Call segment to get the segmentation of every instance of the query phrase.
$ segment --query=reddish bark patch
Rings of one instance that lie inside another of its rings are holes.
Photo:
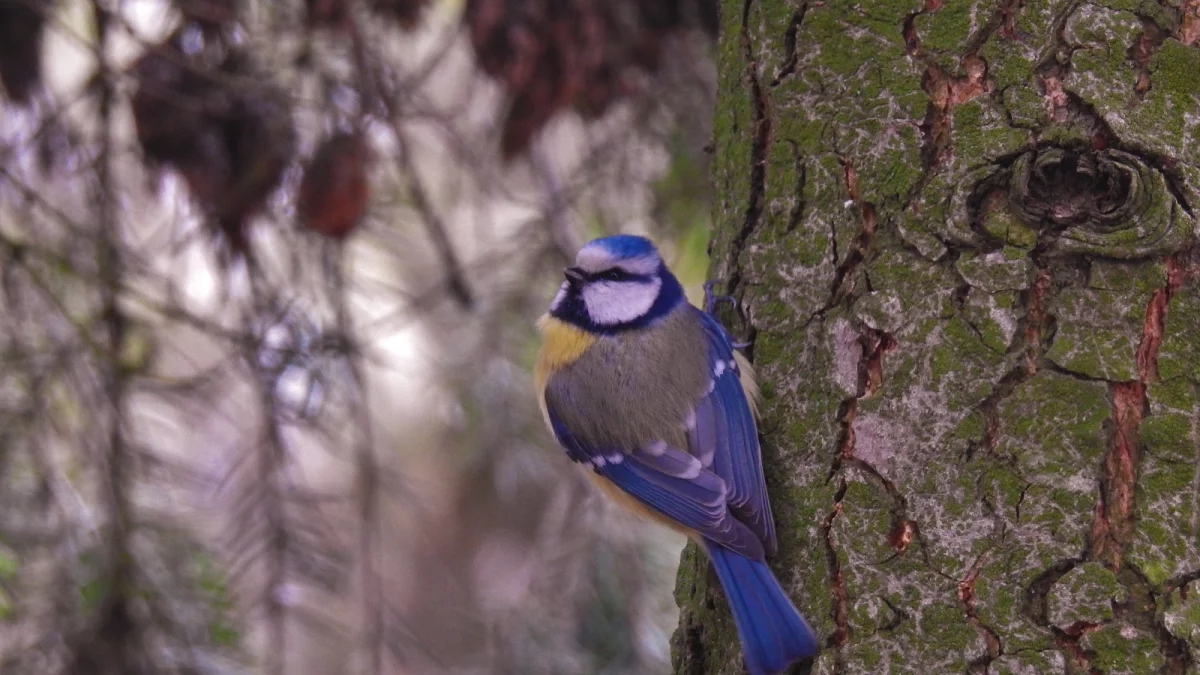
[[[1183,282],[1185,271],[1175,256],[1168,256],[1164,261],[1167,272],[1167,284],[1153,293],[1147,304],[1142,335],[1137,352],[1138,380],[1111,383],[1112,409],[1112,433],[1102,469],[1100,495],[1094,511],[1091,531],[1092,557],[1108,564],[1116,571],[1120,568],[1123,550],[1134,530],[1134,501],[1140,452],[1139,429],[1147,407],[1146,385],[1158,379],[1157,362],[1170,301]]]
[[[821,531],[826,551],[827,563],[830,570],[830,583],[833,600],[833,617],[836,628],[827,643],[829,647],[835,648],[840,647],[849,641],[850,634],[848,626],[848,601],[844,583],[844,575],[837,553],[837,545],[832,531],[834,522],[843,511],[842,502],[847,490],[846,484],[843,480],[836,492],[833,507],[822,522]]]
[[[884,331],[868,330],[861,338],[864,356],[861,377],[860,387],[863,397],[871,396],[877,392],[882,385],[883,377],[882,370],[884,356],[895,348],[897,344],[894,338]]]
[[[1002,647],[998,634],[989,626],[985,624],[979,616],[976,608],[975,583],[981,571],[986,558],[986,551],[978,556],[965,576],[956,584],[956,595],[965,612],[968,622],[979,631],[984,638],[987,646],[987,654],[978,663],[986,673],[988,664],[1000,656],[1002,652]]]
[[[951,108],[993,91],[993,85],[988,78],[988,63],[978,55],[978,50],[998,24],[993,24],[972,38],[971,45],[959,61],[960,75],[952,75],[927,56],[916,27],[916,21],[919,16],[939,11],[944,0],[926,0],[922,8],[905,16],[901,27],[907,55],[925,63],[926,68],[922,76],[922,87],[929,99],[926,115],[920,126],[923,135],[922,162],[927,169],[937,166],[947,159],[951,151]],[[1003,18],[1003,9],[998,18]]]
[[[887,536],[888,545],[901,557],[905,554],[915,535],[916,527],[914,522],[906,518],[895,518]]]
[[[1018,36],[1015,26],[1014,19],[1017,12],[1024,3],[1024,0],[1010,0],[1004,2],[1000,10],[1001,14],[1000,35],[1009,40],[1016,40]]]
[[[852,458],[854,454],[855,442],[855,436],[853,426],[853,422],[856,416],[857,402],[857,398],[853,398],[846,401],[843,405],[843,410],[839,421],[842,427],[842,431],[838,444],[838,459],[841,460]],[[840,465],[840,461],[835,467],[835,471]]]
[[[939,66],[931,65],[922,76],[922,87],[929,99],[926,115],[920,126],[923,133],[922,162],[928,167],[938,166],[948,157],[950,150],[950,79]]]
[[[1059,78],[1053,75],[1049,75],[1041,78],[1043,94],[1048,114],[1056,122],[1065,122],[1069,113],[1069,97]]]
[[[951,112],[953,107],[972,100],[993,90],[993,84],[988,78],[988,65],[984,59],[974,54],[969,54],[961,59],[960,64],[963,75],[951,75],[936,64],[930,63],[922,76],[922,87],[930,99],[925,119],[921,126],[925,136],[923,159],[927,166],[934,166],[947,159],[951,150]],[[913,53],[919,53],[919,43],[914,42]]]
[[[857,176],[853,163],[845,158],[838,158],[843,170],[844,185],[851,201],[859,206],[861,211],[862,227],[850,246],[842,261],[835,271],[830,298],[826,305],[826,309],[833,306],[853,290],[857,268],[865,260],[877,228],[877,217],[874,204],[859,200]]]
[[[849,198],[854,201],[858,201],[857,174],[852,162],[844,158],[839,158],[839,162],[843,169],[843,179]]]
[[[1092,529],[1092,556],[1110,565],[1115,571],[1120,568],[1123,549],[1133,531],[1134,496],[1140,451],[1138,435],[1146,404],[1144,383],[1140,381],[1115,382],[1111,386],[1113,414],[1113,432],[1104,462],[1101,480],[1101,493]]]
[[[1149,62],[1168,36],[1167,32],[1163,30],[1152,20],[1144,17],[1142,34],[1129,50],[1129,56],[1135,63],[1138,74],[1135,83],[1135,92],[1141,99],[1151,87]]]
[[[982,58],[974,54],[965,56],[960,63],[964,75],[951,78],[950,87],[950,105],[955,106],[969,101],[983,94],[992,92],[993,84],[987,79],[988,71],[987,62]]]
[[[1084,648],[1080,643],[1083,636],[1090,632],[1099,628],[1102,624],[1084,621],[1077,621],[1066,628],[1055,631],[1055,641],[1058,647],[1068,655],[1088,675],[1104,675],[1103,671],[1092,666],[1091,661],[1094,654]]]
[[[1024,336],[1026,347],[1026,361],[1029,376],[1037,373],[1037,362],[1041,355],[1042,349],[1041,340],[1042,332],[1047,320],[1045,308],[1045,298],[1051,278],[1051,271],[1047,268],[1039,270],[1027,297],[1027,311],[1024,329]]]
[[[1138,375],[1143,382],[1151,382],[1157,380],[1157,359],[1170,300],[1183,282],[1184,271],[1174,256],[1166,258],[1165,262],[1168,278],[1166,286],[1157,290],[1148,302],[1142,336],[1137,353]]]
[[[1182,44],[1190,46],[1200,41],[1200,0],[1184,0],[1180,8],[1181,17],[1180,26],[1176,37]]]

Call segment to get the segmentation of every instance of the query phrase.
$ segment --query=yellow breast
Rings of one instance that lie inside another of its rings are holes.
[[[537,325],[543,335],[543,340],[534,371],[536,389],[543,414],[549,422],[544,397],[544,392],[550,376],[555,372],[579,359],[588,348],[596,342],[596,336],[546,314],[538,320]]]

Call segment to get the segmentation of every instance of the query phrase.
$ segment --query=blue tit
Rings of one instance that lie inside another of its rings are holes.
[[[588,474],[614,500],[638,513],[687,534],[707,551],[726,595],[741,640],[745,662],[751,675],[773,674],[818,651],[817,639],[765,562],[777,543],[766,489],[755,423],[756,388],[750,365],[734,348],[729,335],[714,317],[688,303],[678,279],[667,268],[650,239],[619,234],[594,240],[581,249],[539,326],[544,337],[535,373],[543,411],[551,430],[570,458],[592,470]]]

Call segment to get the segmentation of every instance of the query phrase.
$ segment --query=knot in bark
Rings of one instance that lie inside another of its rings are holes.
[[[1047,253],[1100,255],[1119,259],[1135,259],[1169,254],[1178,250],[1194,229],[1193,221],[1168,188],[1164,175],[1135,154],[1115,149],[1080,151],[1051,146],[1025,152],[1009,166],[994,173],[984,184],[1007,186],[1007,209],[1018,219],[1038,231]]]
[[[1025,153],[1014,163],[1010,181],[1009,199],[1016,213],[1027,223],[1064,229],[1073,226],[1087,226],[1110,229],[1128,218],[1133,204],[1130,199],[1130,191],[1138,192],[1136,171],[1133,166],[1103,153],[1078,153],[1060,148],[1050,148],[1043,151]]]

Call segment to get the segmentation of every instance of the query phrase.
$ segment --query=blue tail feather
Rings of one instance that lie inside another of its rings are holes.
[[[790,600],[765,562],[748,558],[711,542],[706,542],[708,552],[724,590],[741,640],[745,662],[750,675],[767,675],[780,672],[793,662],[813,655],[819,650],[816,636]]]

